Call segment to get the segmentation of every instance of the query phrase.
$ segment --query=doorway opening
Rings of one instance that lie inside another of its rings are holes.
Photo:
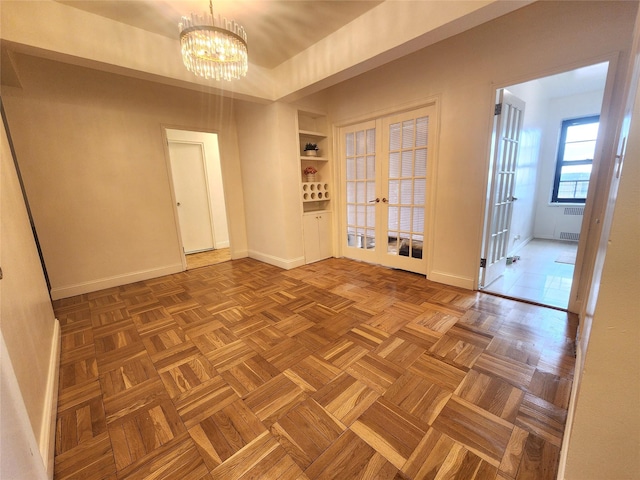
[[[183,256],[183,264],[187,270],[230,260],[230,242],[228,228],[226,207],[217,134],[213,133],[171,129],[166,130],[170,169],[179,237]]]
[[[500,128],[511,121],[497,107],[494,124],[492,155],[486,211],[479,285],[483,291],[562,309],[569,308],[585,204],[598,133],[598,119],[602,106],[609,62],[604,62],[506,87],[496,91],[497,106],[506,91],[522,102],[522,122],[517,139],[506,145]],[[567,134],[567,126],[587,123],[587,119],[592,122],[590,134],[575,129]],[[504,157],[513,153],[513,163],[504,165]]]

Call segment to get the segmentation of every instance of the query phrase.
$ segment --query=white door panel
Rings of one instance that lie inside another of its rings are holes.
[[[202,145],[198,143],[169,142],[170,159],[174,189],[177,205],[181,236],[185,254],[214,249],[214,242],[209,203],[209,197]]]

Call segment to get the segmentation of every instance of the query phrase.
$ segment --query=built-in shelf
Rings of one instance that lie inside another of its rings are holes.
[[[321,156],[309,156],[301,155],[300,158],[301,161],[321,161],[325,162],[329,160],[327,157]]]
[[[299,135],[301,136],[305,136],[322,138],[326,137],[326,134],[320,132],[304,130],[299,130]]]

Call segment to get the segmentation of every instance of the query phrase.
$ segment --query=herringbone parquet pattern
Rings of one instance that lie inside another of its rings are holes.
[[[286,271],[247,258],[54,302],[63,331],[56,441],[55,478],[102,479],[407,479],[440,478],[520,480],[555,479],[574,368],[572,350],[577,320],[562,312],[436,284],[416,275],[342,259],[333,259]]]

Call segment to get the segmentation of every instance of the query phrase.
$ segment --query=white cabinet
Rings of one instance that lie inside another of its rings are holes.
[[[304,243],[305,261],[307,264],[331,257],[332,255],[332,237],[331,233],[332,225],[332,216],[330,211],[316,211],[303,214],[303,227]]]

